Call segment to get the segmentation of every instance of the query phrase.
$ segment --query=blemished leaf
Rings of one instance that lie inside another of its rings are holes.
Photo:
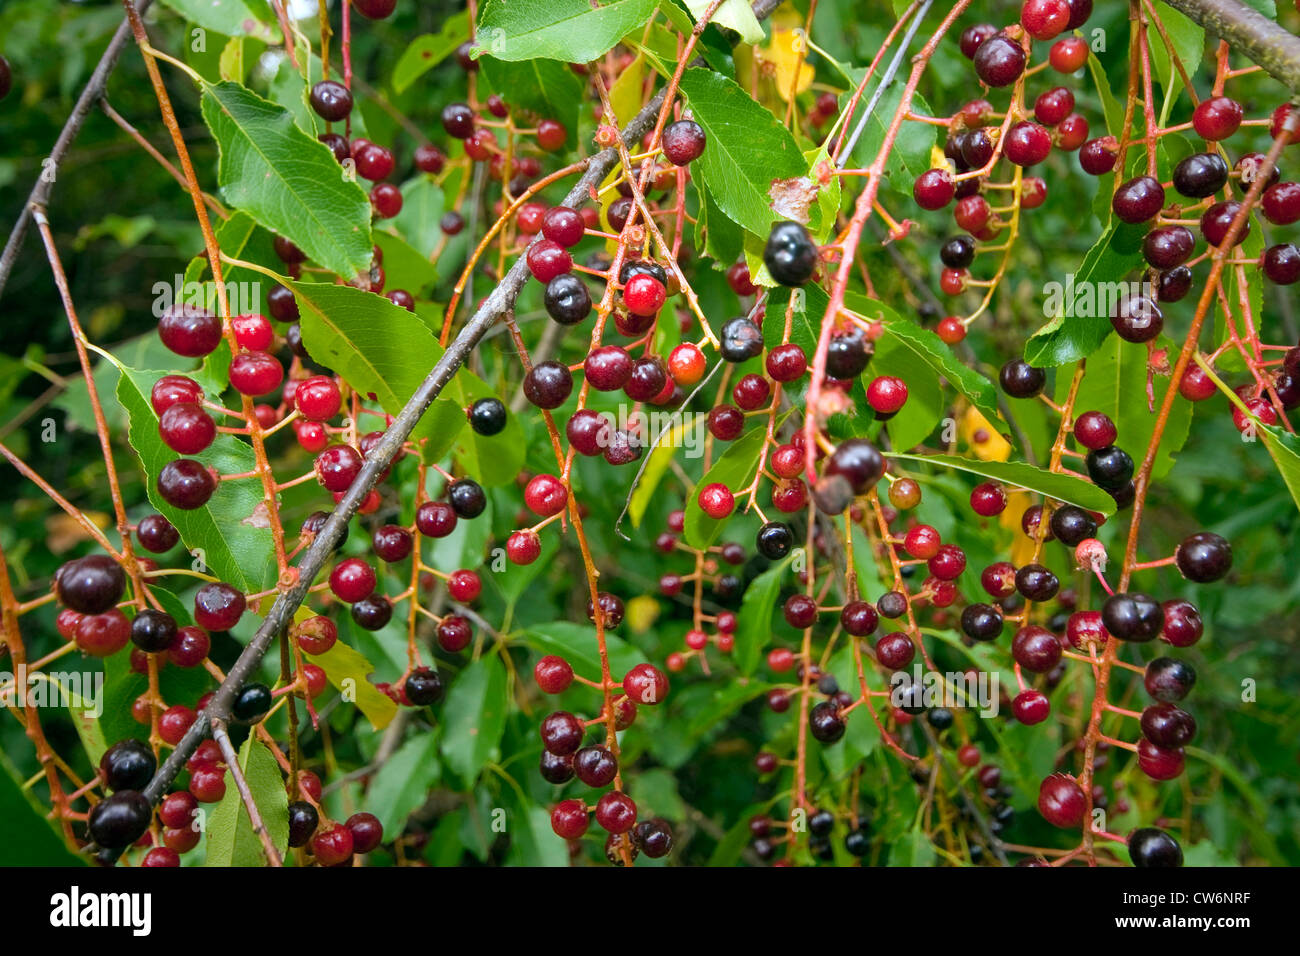
[[[475,660],[461,672],[451,686],[441,713],[444,727],[441,748],[445,762],[466,785],[472,784],[486,763],[499,759],[501,738],[509,702],[505,667],[495,654]]]
[[[1125,342],[1112,332],[1100,350],[1087,358],[1086,374],[1080,384],[1074,406],[1077,411],[1101,411],[1117,424],[1117,445],[1130,450],[1136,461],[1140,459],[1150,442],[1158,416],[1148,407],[1147,386],[1147,351],[1144,347]],[[1159,479],[1168,474],[1174,463],[1173,457],[1186,443],[1192,417],[1191,402],[1174,400],[1153,467],[1152,477]],[[1170,376],[1153,376],[1154,408],[1159,409],[1168,388],[1173,387]],[[1161,347],[1174,349],[1172,341],[1163,337],[1156,343]],[[1068,377],[1060,376],[1061,381],[1068,387]]]
[[[1088,510],[1108,515],[1115,513],[1115,502],[1107,492],[1085,480],[1068,475],[1058,474],[1022,462],[976,460],[941,454],[919,455],[885,452],[887,458],[930,464],[935,467],[961,470],[1017,488],[1033,491],[1062,502],[1078,505]]]
[[[167,503],[157,491],[157,477],[166,464],[180,457],[163,443],[158,431],[158,421],[148,397],[154,383],[166,373],[127,368],[119,378],[116,395],[129,416],[128,440],[139,456],[146,476],[146,488],[151,504],[175,526],[186,549],[197,556],[220,579],[250,593],[269,587],[277,576],[271,530],[260,517],[265,510],[265,495],[260,479],[253,477],[221,481],[208,503],[195,510],[180,510]],[[256,469],[256,458],[250,444],[232,435],[218,434],[209,448],[191,457],[223,474],[246,474]]]
[[[748,485],[756,474],[766,435],[765,425],[760,423],[752,427],[733,442],[700,480],[690,494],[685,511],[684,540],[692,547],[703,549],[713,544],[726,526],[731,517],[718,520],[705,514],[698,501],[699,491],[712,483],[723,483],[735,496]],[[780,427],[789,413],[777,417],[776,429]],[[737,508],[743,507],[744,499],[737,499]]]
[[[552,654],[566,658],[576,674],[588,680],[600,681],[601,675],[601,664],[594,626],[566,621],[555,621],[530,627],[524,634],[525,642],[543,655]],[[639,650],[611,632],[606,631],[605,637],[610,663],[611,677],[619,682],[630,668],[647,660]]]
[[[656,0],[613,0],[595,8],[586,0],[487,0],[480,14],[477,35],[478,51],[505,60],[551,59],[577,63],[586,63],[604,54],[626,35],[646,23],[655,11]]]
[[[23,789],[23,782],[8,755],[0,750],[0,816],[5,822],[5,839],[0,842],[0,865],[8,867],[48,866],[73,866],[88,865],[89,858],[73,855],[31,792]]]
[[[252,36],[271,42],[279,42],[280,32],[272,23],[273,16],[268,5],[250,0],[161,0],[163,5],[169,7],[197,26],[229,36]]]
[[[397,415],[443,353],[431,331],[417,316],[380,295],[342,285],[288,281],[300,307],[300,324],[303,340],[310,355],[348,380],[362,395],[371,394],[388,414]],[[447,440],[446,430],[458,419],[445,407],[452,402],[450,398],[438,398],[413,431],[413,437]],[[462,425],[466,420],[462,412],[458,417]]]
[[[231,774],[226,771],[226,793],[208,818],[205,832],[206,848],[205,865],[209,867],[257,867],[267,865],[261,838],[254,832],[249,814]],[[283,855],[288,844],[288,796],[279,765],[269,749],[251,734],[238,751],[238,762],[262,821],[276,849]]]
[[[374,251],[370,231],[371,205],[365,192],[357,182],[348,180],[328,147],[299,128],[288,111],[234,82],[224,82],[204,87],[201,112],[220,148],[218,175],[223,197],[232,205],[249,213],[266,228],[293,241],[311,260],[349,280],[368,267]]]
[[[386,761],[372,779],[366,791],[366,809],[378,817],[387,839],[401,833],[410,814],[422,805],[429,791],[438,781],[441,775],[437,735],[423,730],[409,739]]]
[[[468,11],[460,11],[446,18],[438,32],[416,36],[401,54],[393,70],[392,83],[395,92],[402,93],[427,71],[435,67],[453,53],[463,41],[468,32]]]
[[[1059,366],[1084,358],[1098,349],[1112,330],[1110,314],[1119,297],[1130,291],[1133,284],[1125,280],[1127,275],[1141,264],[1141,244],[1145,227],[1112,222],[1085,257],[1077,272],[1064,277],[1064,281],[1049,283],[1044,304],[1045,313],[1053,317],[1026,341],[1023,359],[1035,367]]]
[[[702,68],[686,69],[680,85],[695,120],[704,128],[708,142],[703,154],[692,165],[692,173],[700,176],[718,207],[737,224],[765,239],[778,215],[772,210],[770,191],[773,181],[805,176],[809,167],[792,135],[770,112],[755,101],[741,86],[724,76]]]
[[[741,674],[750,675],[757,669],[763,650],[772,639],[772,620],[782,585],[785,581],[793,555],[756,576],[746,589],[739,612],[733,653],[737,668]]]
[[[331,684],[340,691],[345,701],[353,705],[363,713],[375,729],[384,729],[396,714],[397,705],[388,695],[380,692],[367,677],[375,671],[374,665],[357,650],[338,640],[327,652],[310,657],[310,662],[322,668]]]

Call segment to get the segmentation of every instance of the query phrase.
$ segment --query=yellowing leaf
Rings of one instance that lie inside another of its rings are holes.
[[[810,88],[815,70],[806,62],[807,43],[801,28],[791,29],[774,28],[771,43],[762,49],[761,56],[773,65],[777,92],[783,100],[789,101],[793,86],[795,95]],[[796,82],[796,69],[799,76]]]
[[[1012,446],[1005,440],[994,426],[975,407],[969,407],[963,417],[960,429],[960,435],[963,442],[977,458],[987,461],[1008,461]]]

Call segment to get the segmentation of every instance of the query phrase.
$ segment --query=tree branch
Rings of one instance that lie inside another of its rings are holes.
[[[1168,4],[1226,41],[1234,51],[1243,54],[1294,92],[1300,96],[1300,38],[1238,0],[1165,0]]]

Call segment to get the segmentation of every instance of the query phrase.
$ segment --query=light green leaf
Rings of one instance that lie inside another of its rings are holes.
[[[757,576],[746,589],[738,616],[738,621],[733,655],[740,674],[749,675],[754,673],[762,656],[762,652],[772,638],[772,618],[785,576],[793,559],[793,554]]]
[[[437,33],[419,35],[413,39],[400,56],[393,72],[392,83],[395,92],[402,93],[426,72],[439,64],[461,44],[468,32],[468,11],[459,11],[446,19]]]
[[[164,6],[169,7],[199,27],[229,36],[248,36],[257,37],[268,42],[280,42],[280,32],[269,20],[271,12],[269,6],[246,0],[161,0]]]
[[[656,0],[613,0],[595,8],[586,0],[487,0],[481,11],[477,33],[479,55],[489,54],[503,60],[525,60],[543,58],[579,63],[589,62],[604,54],[626,35],[644,25],[655,11]]]
[[[711,17],[710,23],[729,28],[740,34],[741,42],[745,44],[761,44],[765,38],[763,29],[747,0],[724,0]],[[685,0],[686,5],[697,20],[704,15],[712,4],[713,0]]]
[[[401,833],[410,814],[423,804],[429,791],[438,781],[441,773],[436,734],[421,730],[400,747],[376,773],[366,791],[365,808],[377,817],[382,825],[386,840],[394,838]]]
[[[731,219],[754,234],[765,238],[777,216],[771,207],[770,189],[774,181],[806,176],[809,167],[792,135],[778,120],[731,79],[704,68],[686,69],[680,86],[695,119],[705,130],[708,146],[691,168],[704,182],[717,206]]]
[[[397,705],[388,695],[380,692],[368,678],[376,669],[367,658],[348,644],[338,640],[329,650],[322,654],[311,656],[310,661],[323,669],[330,683],[344,695],[344,700],[356,706],[367,718],[376,730],[384,728],[396,714]]]
[[[911,352],[935,374],[942,377],[981,412],[991,424],[1003,419],[998,408],[995,387],[987,378],[959,360],[953,352],[934,332],[902,319],[884,322],[884,333],[877,344],[877,351],[881,342],[892,341]],[[873,358],[873,365],[868,367],[868,374],[875,374]]]
[[[370,202],[360,184],[347,180],[329,148],[300,129],[289,112],[236,83],[224,82],[204,87],[201,111],[220,148],[219,181],[225,199],[277,234],[290,239],[315,262],[349,280],[368,267],[374,250],[370,235]]]
[[[475,660],[459,674],[452,685],[442,712],[444,730],[441,748],[446,763],[466,785],[471,785],[487,762],[499,760],[501,739],[509,703],[505,668],[497,656],[492,655]]]
[[[906,344],[910,341],[898,335],[884,335],[875,343],[874,352],[863,378],[868,381],[876,376],[896,376],[908,386],[907,402],[885,425],[893,447],[907,450],[924,443],[939,423],[947,407],[933,367],[923,359],[926,353],[918,353]]]
[[[1257,432],[1277,467],[1298,508],[1300,508],[1300,441],[1294,434],[1283,432],[1279,426],[1272,426],[1256,423]]]
[[[941,454],[919,455],[885,452],[885,457],[929,464],[936,467],[961,470],[1023,489],[1036,492],[1062,502],[1074,504],[1091,511],[1109,515],[1115,512],[1115,503],[1108,493],[1087,481],[1068,475],[1058,474],[1023,463],[976,460]]]
[[[7,754],[0,750],[0,819],[5,820],[5,839],[0,842],[0,866],[13,867],[39,866],[43,867],[88,865],[88,859],[73,854],[31,793],[23,788],[21,779]]]
[[[628,515],[634,527],[640,527],[643,516],[663,477],[666,473],[677,451],[684,443],[685,436],[693,430],[700,431],[705,427],[705,420],[697,415],[688,420],[677,423],[659,440],[651,454],[629,504]]]
[[[255,867],[267,865],[261,840],[254,832],[249,815],[231,775],[227,770],[225,795],[209,817],[205,833],[206,845],[205,865],[209,867]],[[288,836],[288,796],[278,763],[265,745],[251,735],[245,741],[238,754],[238,762],[260,816],[273,844],[283,856],[287,848]]]

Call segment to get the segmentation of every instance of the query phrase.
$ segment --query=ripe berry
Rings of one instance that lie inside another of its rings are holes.
[[[703,487],[699,492],[698,499],[700,506],[709,517],[720,520],[730,515],[734,507],[734,497],[728,488],[722,483],[713,483]]]
[[[1272,282],[1279,285],[1290,285],[1300,280],[1300,248],[1290,243],[1280,243],[1268,247],[1261,257],[1260,266],[1265,276]],[[1284,406],[1288,407],[1287,399],[1283,398]],[[1278,388],[1279,396],[1282,390]]]
[[[960,235],[947,240],[940,250],[940,258],[944,265],[951,268],[966,268],[973,262],[976,249],[974,240],[970,236]]]
[[[1183,853],[1176,839],[1164,831],[1156,828],[1140,828],[1133,831],[1128,838],[1128,852],[1133,865],[1138,868],[1179,867],[1183,866]]]
[[[1181,195],[1192,198],[1205,198],[1222,189],[1228,180],[1229,172],[1226,162],[1218,153],[1209,152],[1191,155],[1178,162],[1173,172],[1172,180],[1175,190]]]
[[[729,267],[725,274],[728,284],[736,295],[743,297],[755,295],[758,288],[753,284],[747,263],[741,260]]]
[[[340,445],[329,446],[315,458],[314,467],[318,480],[326,490],[337,493],[345,493],[360,472],[362,465],[361,454],[349,445]]]
[[[379,846],[383,839],[383,832],[381,822],[372,814],[364,812],[358,812],[347,819],[345,826],[352,834],[354,852],[362,854],[367,853]]]
[[[489,436],[498,434],[505,428],[507,421],[507,411],[505,405],[499,399],[491,397],[476,400],[469,408],[467,414],[470,425],[474,432],[480,435]]]
[[[143,794],[135,790],[123,790],[109,796],[95,805],[90,811],[87,822],[90,837],[102,848],[115,849],[127,847],[136,842],[147,830],[152,814],[151,804]]]
[[[642,357],[634,362],[624,389],[627,395],[637,401],[648,402],[655,402],[669,384],[667,372],[661,360],[657,357]]]
[[[837,707],[832,701],[822,701],[814,706],[809,715],[809,729],[813,737],[820,742],[828,744],[834,743],[842,738],[846,730],[846,724]]]
[[[1142,732],[1146,739],[1160,747],[1171,749],[1184,747],[1194,738],[1196,731],[1196,722],[1190,714],[1171,703],[1159,703],[1143,709],[1140,721]]]
[[[1134,465],[1130,456],[1116,445],[1090,451],[1085,458],[1085,464],[1090,477],[1095,484],[1108,490],[1114,491],[1123,487],[1133,477]]]
[[[1147,262],[1157,269],[1166,270],[1180,265],[1190,257],[1194,249],[1195,239],[1190,230],[1180,225],[1172,225],[1150,230],[1143,240],[1143,255]]]
[[[249,723],[258,721],[269,711],[272,701],[271,690],[264,684],[253,682],[248,682],[239,689],[232,707],[232,716],[239,721]]]
[[[1155,780],[1167,780],[1175,778],[1182,774],[1185,764],[1185,756],[1182,748],[1167,748],[1161,747],[1144,738],[1138,742],[1137,754],[1139,767],[1148,776]]]
[[[1095,538],[1098,526],[1090,513],[1074,505],[1065,505],[1058,508],[1053,512],[1049,523],[1053,536],[1069,547],[1075,547],[1085,540]]]
[[[1012,701],[1013,714],[1019,723],[1026,725],[1035,725],[1045,720],[1050,715],[1050,703],[1045,695],[1038,690],[1028,689],[1018,694]]]
[[[274,337],[274,333],[270,322],[263,316],[259,314],[249,314],[230,318],[232,332],[240,348],[256,351],[267,350],[271,345]]]
[[[557,836],[567,840],[576,840],[585,834],[589,824],[588,811],[581,800],[571,799],[563,801],[555,806],[551,813],[551,825]]]
[[[1226,240],[1231,226],[1242,205],[1235,201],[1225,201],[1214,204],[1201,215],[1200,228],[1203,236],[1210,245],[1218,247]],[[1239,245],[1249,234],[1251,226],[1248,216],[1232,241],[1234,245]]]
[[[1164,206],[1165,200],[1164,189],[1158,180],[1150,176],[1140,176],[1127,181],[1118,188],[1112,199],[1112,208],[1117,217],[1126,223],[1142,223],[1154,218]]]
[[[397,187],[389,183],[377,183],[371,190],[369,196],[372,208],[377,218],[383,219],[392,218],[399,214],[403,205],[403,195]]]
[[[893,376],[879,376],[871,381],[867,389],[867,399],[874,411],[881,415],[892,415],[899,411],[907,401],[908,391],[906,383],[900,378]]]
[[[1002,633],[1003,619],[997,608],[987,604],[977,603],[966,606],[961,615],[961,626],[964,633],[975,641],[990,641],[995,639]]]
[[[139,648],[147,653],[154,653],[165,650],[171,645],[177,634],[176,620],[168,613],[152,609],[145,609],[138,612],[131,622],[130,640]]]
[[[299,382],[295,388],[293,398],[294,405],[301,415],[310,421],[324,422],[337,415],[341,407],[342,399],[338,385],[332,377],[320,375],[310,377]]]
[[[802,347],[794,343],[777,346],[769,352],[765,365],[768,375],[775,381],[784,383],[793,381],[801,377],[807,369],[807,359]]]
[[[319,830],[313,835],[310,841],[311,853],[322,866],[334,866],[344,863],[352,857],[354,849],[354,839],[350,830],[344,825],[335,825],[329,829]]]
[[[993,24],[984,23],[970,26],[964,30],[959,39],[959,44],[962,54],[968,59],[972,59],[980,45],[986,40],[999,32]]]
[[[938,210],[947,205],[953,198],[955,191],[955,184],[952,174],[946,169],[930,169],[917,178],[913,187],[913,197],[918,206],[927,210]]]
[[[1034,673],[1047,673],[1060,662],[1062,651],[1060,642],[1055,635],[1043,628],[1035,625],[1028,625],[1017,630],[1012,642],[1012,654],[1017,663],[1025,669]]]
[[[540,726],[541,739],[546,750],[559,756],[573,754],[580,747],[584,731],[582,722],[569,712],[557,711],[544,718]]]
[[[391,151],[374,143],[369,143],[354,151],[353,157],[355,161],[357,173],[366,179],[376,182],[385,179],[392,173],[395,166],[395,160]]]
[[[1065,74],[1071,74],[1083,68],[1087,61],[1089,54],[1089,48],[1087,43],[1083,38],[1071,36],[1060,39],[1053,44],[1049,52],[1049,62],[1052,68],[1058,72]]]
[[[1008,501],[1006,494],[1000,485],[992,482],[986,482],[975,487],[971,492],[970,501],[973,512],[983,517],[990,517],[998,515],[1006,508]]]
[[[1053,825],[1062,828],[1076,827],[1082,822],[1086,806],[1085,796],[1082,789],[1073,777],[1063,773],[1055,773],[1044,779],[1040,785],[1038,800],[1038,808],[1044,819]]]
[[[414,155],[414,162],[417,168],[426,173],[437,174],[441,172],[445,166],[446,157],[442,150],[432,144],[422,144],[416,148]]]
[[[865,601],[858,600],[847,603],[841,611],[841,624],[847,633],[856,636],[867,636],[874,632],[878,625],[879,617],[877,612],[871,604]]]
[[[203,400],[203,389],[190,378],[180,375],[164,375],[157,380],[151,390],[150,400],[154,411],[160,416],[171,406],[180,403],[201,404]]]
[[[107,788],[114,791],[142,791],[151,780],[157,767],[155,755],[148,745],[138,740],[128,739],[111,746],[102,756],[99,765],[99,770]]]
[[[1038,40],[1051,40],[1065,29],[1071,18],[1071,9],[1067,0],[1025,0],[1021,9],[1020,22],[1025,31]]]
[[[546,655],[537,662],[534,669],[534,677],[540,689],[547,694],[560,694],[569,687],[573,680],[574,674],[572,667],[565,659],[556,655]]]
[[[1243,109],[1241,104],[1225,96],[1217,96],[1201,101],[1194,110],[1192,119],[1193,127],[1201,138],[1211,141],[1219,141],[1230,137],[1238,130],[1243,118]]]
[[[1087,411],[1078,417],[1074,424],[1073,435],[1080,445],[1091,450],[1097,450],[1112,445],[1117,437],[1117,429],[1112,419],[1101,411]]]
[[[159,514],[151,514],[140,520],[136,529],[136,536],[142,547],[154,554],[163,554],[172,549],[179,541],[179,533],[171,523],[163,516]]]
[[[567,137],[567,128],[561,123],[552,119],[543,119],[537,126],[537,137],[538,145],[545,151],[554,152],[564,147]]]
[[[1003,87],[1014,83],[1024,71],[1026,56],[1020,45],[1003,34],[999,33],[983,41],[975,52],[973,61],[976,72],[982,82],[991,87]]]
[[[407,677],[404,687],[405,696],[414,706],[426,706],[436,703],[442,699],[444,688],[443,682],[437,672],[430,668],[422,667],[415,670]]]
[[[1050,155],[1052,143],[1051,135],[1042,127],[1027,120],[1016,124],[1009,130],[1004,145],[1004,153],[1007,159],[1021,167],[1031,166],[1042,162]]]
[[[875,648],[876,656],[881,665],[892,670],[901,670],[907,667],[912,661],[915,655],[915,644],[905,633],[895,632],[882,636],[877,642]]]
[[[252,396],[265,395],[277,389],[283,380],[283,368],[278,359],[266,352],[252,352],[244,351],[233,356],[229,370],[229,379],[232,386],[243,394]]]
[[[999,381],[1004,391],[1011,397],[1021,399],[1032,398],[1041,392],[1046,382],[1045,370],[1031,366],[1022,359],[1012,359],[1003,365],[999,374]]]
[[[463,103],[452,103],[443,108],[441,115],[442,124],[446,132],[454,138],[465,140],[473,134],[475,129],[474,114],[470,107]]]
[[[377,584],[377,578],[374,570],[366,562],[359,558],[349,558],[339,562],[332,571],[329,580],[330,588],[336,597],[349,604],[357,602],[372,594]]]
[[[1118,141],[1112,136],[1105,136],[1085,142],[1079,149],[1079,163],[1084,172],[1096,176],[1103,175],[1113,169],[1117,160]]]
[[[789,554],[794,544],[794,535],[789,525],[779,522],[768,522],[761,527],[756,538],[756,548],[759,553],[770,560],[779,560]]]
[[[436,633],[439,646],[449,653],[456,653],[467,647],[473,639],[472,627],[467,619],[458,615],[449,615],[442,619],[437,626]]]
[[[529,481],[524,494],[525,503],[537,516],[545,518],[559,513],[566,507],[568,500],[568,492],[565,486],[554,476],[544,474],[536,476]]]
[[[192,459],[177,459],[166,464],[160,472],[157,481],[157,489],[161,497],[169,504],[181,510],[194,510],[206,504],[216,490],[217,482],[212,472],[199,462]]]
[[[551,318],[562,325],[574,325],[586,318],[591,313],[592,303],[589,291],[583,281],[575,275],[565,272],[551,279],[547,284],[544,296],[544,305]]]
[[[768,271],[776,281],[783,285],[795,287],[804,285],[813,275],[819,258],[817,248],[804,226],[793,221],[782,221],[774,225],[764,248],[763,258]]]
[[[475,571],[463,569],[459,569],[450,575],[447,584],[449,593],[453,600],[463,604],[471,603],[478,598],[481,593],[481,580]]]
[[[1232,550],[1227,540],[1215,533],[1202,532],[1186,537],[1175,550],[1175,562],[1180,572],[1185,578],[1200,583],[1208,583],[1224,577],[1232,566]]]
[[[568,251],[558,243],[549,239],[543,239],[529,246],[526,256],[527,264],[532,275],[543,283],[548,283],[557,276],[570,272],[572,265],[572,258]]]
[[[846,381],[856,378],[866,367],[871,356],[866,350],[865,338],[863,332],[855,327],[846,333],[832,335],[829,343],[827,355],[827,372],[831,377]]]
[[[1174,702],[1183,700],[1190,692],[1196,681],[1196,673],[1192,667],[1181,660],[1170,658],[1157,658],[1147,665],[1144,675],[1144,685],[1149,695],[1157,701]]]
[[[664,128],[661,141],[663,150],[670,162],[679,167],[688,165],[702,154],[707,144],[707,137],[702,127],[692,120],[686,119],[671,123]]]
[[[639,274],[633,276],[628,282],[623,291],[624,304],[631,313],[642,316],[655,316],[666,300],[666,290],[658,280],[648,275]]]
[[[166,310],[159,320],[158,330],[161,341],[171,351],[184,357],[203,357],[215,350],[222,338],[221,322],[218,317],[204,310],[184,305],[173,305]]]
[[[526,374],[523,384],[524,394],[533,405],[543,409],[554,409],[560,406],[570,395],[573,385],[572,374],[568,367],[559,362],[551,360],[540,363]]]
[[[109,556],[95,554],[71,561],[61,566],[56,575],[56,588],[59,599],[65,606],[83,614],[97,614],[110,610],[121,600],[126,587],[126,577],[120,565]]]
[[[927,525],[917,525],[908,531],[904,540],[904,548],[911,557],[921,559],[928,560],[933,557],[939,552],[941,545],[941,539],[938,531]]]
[[[1108,597],[1102,607],[1102,620],[1107,632],[1119,640],[1145,642],[1154,639],[1160,632],[1164,623],[1164,615],[1160,604],[1145,594],[1120,592]]]
[[[197,718],[197,714],[189,708],[182,705],[174,705],[163,712],[159,718],[159,734],[166,743],[177,745]]]

